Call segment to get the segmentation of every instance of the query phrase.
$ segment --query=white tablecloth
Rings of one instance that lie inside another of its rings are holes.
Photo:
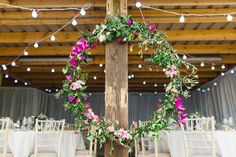
[[[164,134],[163,133],[162,141],[158,142],[159,150],[159,152],[170,152],[171,156],[172,157],[185,157],[184,143],[183,140],[182,132],[180,131],[171,131]],[[216,139],[216,154],[222,157],[234,157],[236,154],[236,131],[216,131],[215,135]],[[200,150],[201,152],[203,151],[201,150]]]
[[[14,157],[27,157],[32,153],[34,152],[35,132],[33,131],[10,131],[9,134],[8,139],[9,151],[13,153]],[[75,134],[74,131],[64,131],[63,133],[61,149],[61,157],[74,157],[74,156],[76,149],[85,149],[85,146],[82,135],[79,133]],[[51,151],[55,151],[56,148],[49,148],[46,150]]]

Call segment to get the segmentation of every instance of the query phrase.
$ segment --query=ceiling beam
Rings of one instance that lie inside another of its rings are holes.
[[[165,31],[168,35],[167,40],[170,41],[229,41],[236,40],[236,30],[234,29],[231,29],[227,30],[165,30]],[[0,32],[0,43],[27,43],[34,42],[52,34],[52,32],[12,32],[8,33],[4,32]],[[80,35],[78,32],[60,32],[55,35],[57,40],[53,42],[49,39],[48,39],[42,42],[56,43],[59,42],[75,42],[76,40]]]
[[[213,54],[211,55],[218,54],[236,54],[236,44],[195,44],[193,45],[172,45],[173,47],[181,53],[192,55],[201,54]],[[33,47],[28,48],[29,56],[68,56],[72,48],[72,46],[40,46],[40,48],[36,49]],[[26,47],[0,47],[0,56],[17,56],[22,53],[25,48]],[[91,49],[90,51],[92,55],[105,55],[105,46],[103,45],[98,45],[95,49]],[[133,52],[129,52],[129,55],[137,55],[138,50],[140,49],[136,46],[133,47]],[[151,49],[148,51],[144,53],[146,54],[151,54],[155,51]]]
[[[52,7],[55,8],[74,7],[79,7],[85,4],[86,3],[90,3],[94,4],[95,7],[105,7],[106,5],[106,1],[104,0],[75,0],[71,1],[67,0],[49,0],[51,1],[45,0],[36,0],[32,1],[26,0],[13,0],[9,1],[11,2],[10,4],[14,5],[18,5],[27,7],[40,8],[48,8]],[[199,6],[218,5],[222,6],[229,5],[236,5],[236,4],[235,0],[223,0],[225,1],[219,0],[180,0],[176,1],[170,0],[158,0],[152,1],[154,0],[146,0],[141,2],[147,6],[157,6],[155,7],[162,6]],[[133,0],[129,0],[128,2],[128,6],[135,6],[135,1]],[[6,0],[0,0],[0,2],[7,3]]]

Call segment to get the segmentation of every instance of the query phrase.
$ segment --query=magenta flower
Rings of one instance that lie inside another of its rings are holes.
[[[122,39],[124,38],[119,38],[117,39],[118,43],[123,44],[126,42]]]
[[[87,110],[91,108],[90,104],[88,103],[87,102],[86,107]]]
[[[89,124],[88,120],[85,120],[84,122],[87,126]]]
[[[157,26],[156,24],[152,24],[150,29],[152,33],[153,32],[154,34],[155,30],[156,32]]]
[[[78,63],[76,59],[70,59],[70,61],[69,62],[72,68],[76,68]]]
[[[74,96],[68,96],[68,100],[69,102],[73,102],[74,100]]]
[[[139,35],[139,33],[137,32],[134,33],[135,38],[137,38]]]
[[[76,43],[77,49],[78,47],[78,52],[80,52],[89,48],[91,46],[87,43],[89,42],[85,39],[82,39]]]
[[[67,75],[66,77],[66,81],[69,82],[71,82],[73,79],[71,75]]]
[[[181,119],[185,119],[187,117],[187,113],[182,113],[181,115]]]
[[[130,19],[127,20],[127,25],[130,26],[133,24],[133,21]]]
[[[186,120],[184,119],[178,119],[177,122],[179,124],[186,124]]]
[[[181,112],[186,110],[185,106],[184,108],[182,104],[183,103],[181,98],[179,97],[178,96],[175,100],[175,106],[178,111],[182,111]]]

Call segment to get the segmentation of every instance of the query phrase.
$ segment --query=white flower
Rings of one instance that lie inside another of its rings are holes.
[[[100,34],[99,38],[99,42],[103,42],[106,41],[106,36],[104,34]]]
[[[111,34],[112,33],[108,32],[106,34],[107,36]]]
[[[103,24],[101,25],[102,29],[106,29],[106,25]]]

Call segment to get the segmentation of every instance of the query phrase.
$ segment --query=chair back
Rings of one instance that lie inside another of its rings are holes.
[[[145,157],[149,155],[151,155],[153,157],[158,157],[158,146],[157,137],[154,137],[154,139],[151,139],[151,138],[147,136],[148,137],[142,137],[138,139],[135,139],[135,157]]]
[[[36,119],[35,140],[35,153],[34,151],[35,157],[37,157],[38,149],[39,148],[44,149],[49,147],[52,148],[56,147],[57,149],[57,151],[58,157],[60,157],[60,153],[62,137],[64,129],[65,124],[65,120],[57,120],[59,121],[53,120],[40,120]]]
[[[8,118],[4,118],[0,119],[0,135],[1,133],[0,140],[0,147],[3,151],[3,157],[6,157],[8,142],[8,135],[9,125],[10,119]]]
[[[185,150],[185,157],[189,157],[192,155],[202,155],[203,152],[206,152],[213,157],[216,157],[215,140],[215,124],[214,117],[210,117],[208,118],[190,118],[186,119],[186,124],[181,124],[182,133],[184,142]]]

